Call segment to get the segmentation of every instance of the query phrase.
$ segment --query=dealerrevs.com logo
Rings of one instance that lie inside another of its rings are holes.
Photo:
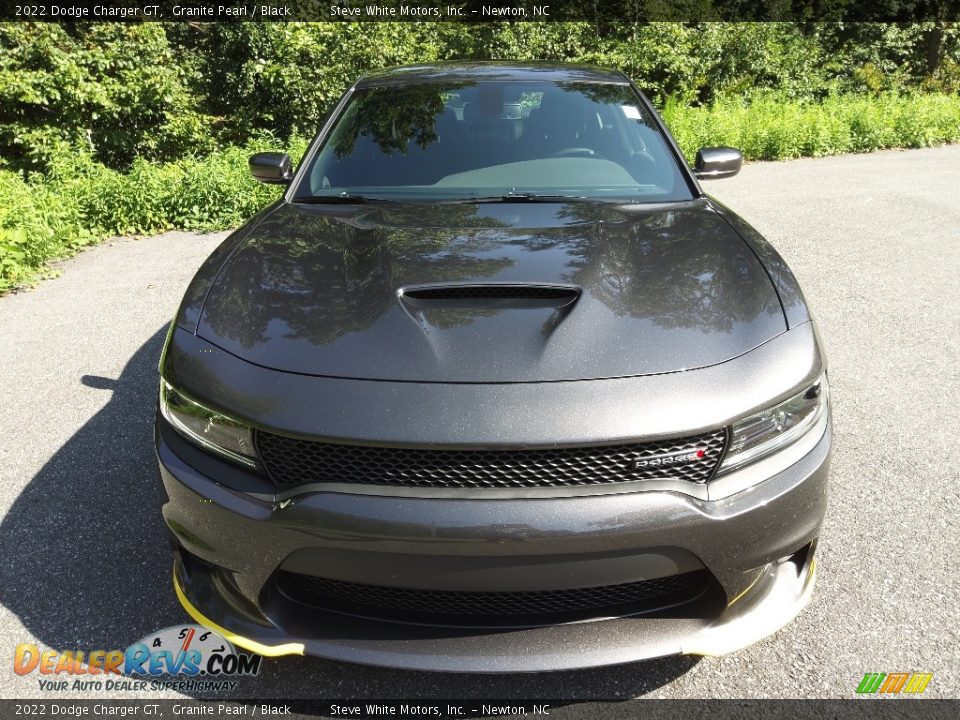
[[[258,675],[262,656],[239,651],[219,634],[197,625],[170,626],[148,636],[122,650],[41,650],[36,644],[26,643],[17,646],[14,655],[14,673],[23,676],[37,674],[40,689],[46,691],[125,691],[169,689],[187,691],[230,691],[236,689],[239,679]]]

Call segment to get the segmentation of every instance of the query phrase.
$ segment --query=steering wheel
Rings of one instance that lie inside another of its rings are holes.
[[[600,158],[604,157],[592,149],[585,147],[567,147],[551,154],[550,157],[555,158],[578,156],[582,156]]]

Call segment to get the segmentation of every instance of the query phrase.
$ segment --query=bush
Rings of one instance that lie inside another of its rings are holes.
[[[56,157],[83,151],[110,168],[128,170],[136,157],[165,162],[244,142],[267,131],[282,139],[312,135],[335,101],[358,75],[389,65],[456,59],[566,60],[614,66],[628,74],[658,102],[674,96],[686,104],[710,104],[734,95],[748,100],[772,91],[790,100],[813,101],[838,93],[905,93],[920,89],[956,93],[960,85],[960,23],[793,23],[665,22],[639,23],[610,21],[601,23],[573,22],[459,23],[436,22],[368,23],[0,23],[0,168],[44,172]]]
[[[250,175],[246,163],[250,153],[279,147],[275,140],[264,138],[244,146],[218,151],[201,158],[182,159],[172,163],[153,164],[138,158],[127,173],[117,172],[83,155],[58,158],[46,174],[33,173],[27,182],[19,173],[0,171],[0,293],[51,273],[44,266],[49,259],[66,256],[82,246],[116,235],[153,233],[175,228],[206,231],[234,227],[279,196],[277,188],[257,183]],[[299,159],[307,147],[305,140],[290,143],[291,156]]]
[[[170,160],[189,152],[209,150],[215,145],[209,129],[215,121],[198,110],[201,99],[192,94],[175,52],[160,23],[55,25],[51,23],[25,24],[0,23],[0,156],[8,168],[44,171],[55,158],[82,151],[113,167],[124,167],[136,157]]]
[[[312,136],[318,129],[324,116],[359,75],[383,67],[456,57],[456,47],[468,58],[477,52],[451,36],[457,32],[454,23],[235,23],[211,24],[201,33],[188,34],[182,41],[204,60],[201,84],[210,112],[228,119],[224,134],[231,142],[243,141],[252,133],[267,131],[284,138],[301,135]]]
[[[960,141],[960,97],[945,95],[901,95],[889,94],[880,96],[842,95],[829,96],[821,102],[787,102],[775,95],[758,96],[749,102],[732,99],[722,100],[705,107],[687,107],[674,100],[668,101],[663,110],[663,116],[684,152],[691,161],[698,147],[725,145],[740,148],[748,160],[773,160],[854,152],[866,152],[885,148],[904,147],[913,148]]]
[[[45,262],[112,235],[153,233],[175,228],[203,231],[235,227],[277,197],[278,189],[255,182],[248,173],[247,160],[251,153],[283,146],[281,142],[267,134],[242,145],[166,163],[151,163],[139,157],[126,173],[110,169],[87,154],[55,155],[47,173],[33,173],[26,182],[21,174],[0,170],[0,293],[46,273]],[[960,140],[960,97],[948,95],[833,95],[820,102],[796,101],[768,93],[755,95],[752,101],[725,98],[706,106],[692,107],[672,98],[663,106],[663,117],[691,162],[698,147],[727,145],[740,148],[748,160],[771,160],[901,147],[920,147]],[[286,144],[293,159],[302,157],[307,141],[295,139]]]
[[[46,260],[66,254],[92,241],[94,237],[86,228],[75,202],[68,196],[62,197],[45,183],[36,181],[26,182],[17,174],[9,171],[0,171],[0,292],[50,273],[44,269]]]

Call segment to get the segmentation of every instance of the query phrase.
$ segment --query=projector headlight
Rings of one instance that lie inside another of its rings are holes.
[[[251,429],[241,423],[208,408],[188,398],[168,383],[165,379],[161,378],[159,403],[162,416],[184,437],[208,450],[242,464],[253,467],[257,465],[253,446]]]
[[[829,390],[825,373],[815,383],[791,398],[777,405],[733,424],[730,443],[725,457],[718,471],[718,475],[728,473],[769,455],[795,442],[814,426],[825,412],[829,402]]]

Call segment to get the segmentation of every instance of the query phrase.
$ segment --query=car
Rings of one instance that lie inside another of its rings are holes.
[[[787,624],[809,601],[815,578],[815,553],[826,508],[832,429],[826,355],[797,281],[778,252],[740,217],[703,192],[700,181],[735,175],[743,159],[735,148],[702,148],[691,168],[647,97],[621,72],[582,65],[490,62],[425,64],[373,72],[352,85],[326,119],[296,169],[283,153],[257,153],[249,161],[255,179],[282,186],[282,196],[229,236],[197,271],[171,324],[162,355],[154,440],[167,499],[162,509],[173,547],[173,589],[189,615],[243,648],[266,655],[305,654],[355,663],[452,672],[550,671],[625,663],[658,656],[724,654],[747,646]]]

